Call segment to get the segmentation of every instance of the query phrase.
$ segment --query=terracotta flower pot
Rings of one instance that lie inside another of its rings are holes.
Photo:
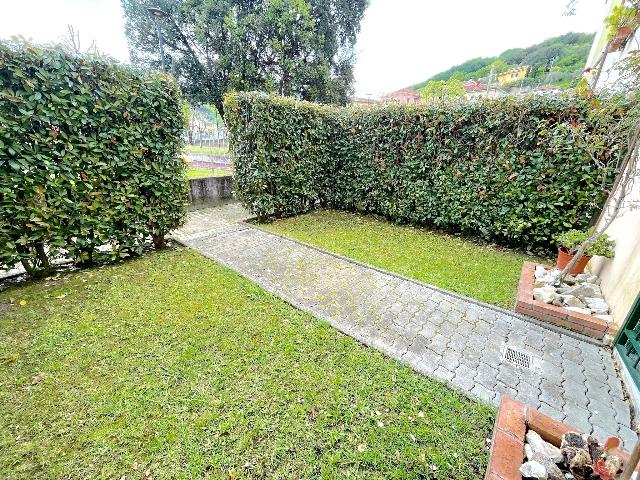
[[[632,28],[627,26],[619,27],[613,40],[610,42],[609,49],[610,52],[614,52],[620,50],[625,44],[633,32]]]
[[[557,259],[556,268],[562,271],[566,266],[572,259],[574,256],[566,251],[563,247],[558,247],[558,255]],[[584,255],[573,267],[568,274],[575,275],[579,274],[583,272],[587,264],[592,256]]]

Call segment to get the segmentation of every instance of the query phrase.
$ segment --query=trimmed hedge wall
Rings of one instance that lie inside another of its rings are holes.
[[[91,263],[97,246],[112,245],[111,257],[120,257],[140,253],[151,239],[158,246],[162,245],[164,235],[182,222],[185,214],[187,189],[181,157],[184,117],[179,90],[174,80],[166,75],[138,71],[106,60],[73,56],[61,50],[40,48],[25,44],[0,43],[0,268],[21,262],[30,273],[37,274],[47,270],[50,259],[58,255],[70,256],[80,263]]]
[[[576,96],[507,98],[451,104],[331,107],[254,93],[241,93],[227,96],[227,115],[236,170],[236,194],[252,212],[260,217],[298,214],[319,206],[379,214],[394,220],[467,233],[500,243],[538,251],[549,250],[556,235],[570,228],[586,228],[607,194],[606,189],[613,181],[615,162],[622,153],[623,139],[610,138],[610,122],[616,121],[615,114],[591,116],[588,101]]]

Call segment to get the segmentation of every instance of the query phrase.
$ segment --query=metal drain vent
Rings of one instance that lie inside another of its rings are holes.
[[[523,367],[521,368],[531,369],[532,365],[532,357],[530,354],[515,349],[507,346],[504,350],[503,355],[503,359],[508,362],[516,366]]]

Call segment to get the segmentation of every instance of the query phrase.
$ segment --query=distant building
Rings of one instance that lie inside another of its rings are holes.
[[[504,95],[504,92],[496,86],[490,86],[487,84],[474,80],[468,80],[463,83],[465,90],[465,98],[470,100],[482,97],[487,98],[495,98]]]
[[[501,86],[507,85],[518,81],[524,79],[528,71],[529,66],[519,66],[506,71],[501,73],[496,74],[496,78],[498,82]]]
[[[376,99],[369,97],[353,97],[351,100],[351,104],[375,104],[380,102]]]
[[[422,98],[421,94],[414,90],[408,88],[404,88],[384,95],[381,97],[381,101],[386,102],[395,102],[403,104],[416,104],[421,102]]]
[[[545,85],[535,88],[534,92],[537,94],[548,95],[554,95],[558,94],[563,91],[560,87],[552,85]]]

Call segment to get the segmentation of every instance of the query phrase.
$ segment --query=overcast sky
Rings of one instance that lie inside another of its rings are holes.
[[[605,0],[579,0],[576,16],[562,16],[568,0],[451,0],[447,1],[423,0],[370,0],[356,48],[356,90],[358,95],[370,94],[374,96],[416,83],[452,66],[474,57],[496,55],[509,48],[526,46],[569,31],[594,32],[602,22]],[[128,51],[124,31],[120,0],[3,0],[0,18],[0,38],[22,35],[37,42],[57,41],[65,33],[68,23],[73,25],[79,30],[84,47],[95,41],[100,50],[124,61],[128,61]]]

